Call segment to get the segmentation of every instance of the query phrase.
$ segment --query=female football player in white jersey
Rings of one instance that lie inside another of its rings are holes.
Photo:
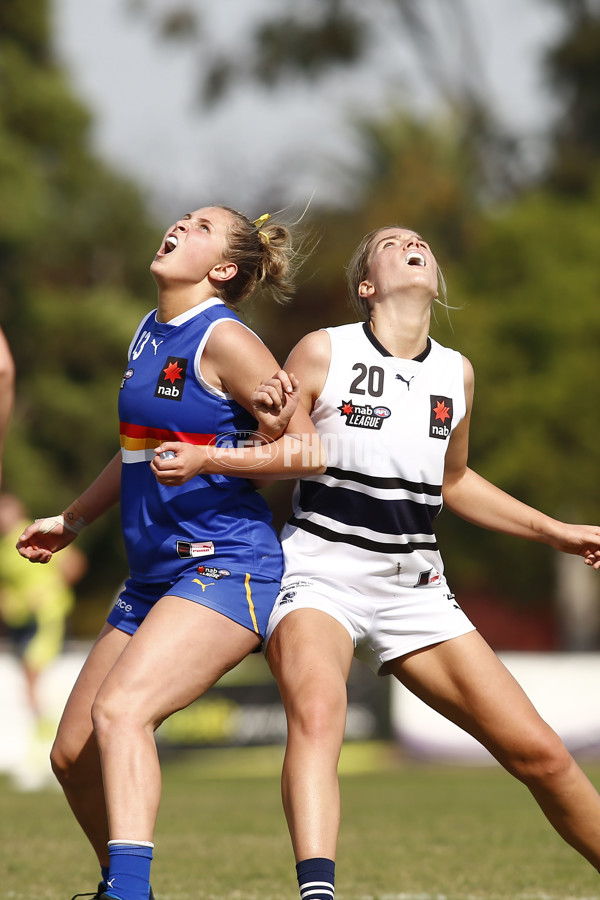
[[[434,531],[434,519],[443,504],[454,513],[482,527],[548,544],[558,550],[582,556],[585,564],[600,569],[600,527],[565,524],[527,506],[487,482],[467,466],[469,422],[473,395],[473,370],[468,360],[429,337],[431,308],[443,283],[432,250],[417,233],[394,225],[366,235],[348,269],[350,291],[364,321],[308,334],[293,350],[286,365],[301,381],[301,401],[313,419],[327,455],[326,472],[301,479],[295,490],[293,515],[282,533],[285,578],[267,628],[267,659],[279,684],[288,722],[288,738],[282,780],[283,801],[297,864],[297,875],[303,900],[332,900],[336,847],[340,815],[337,767],[346,722],[346,682],[355,653],[381,675],[393,675],[425,702],[478,739],[504,767],[526,785],[555,829],[595,867],[600,867],[600,797],[553,730],[540,717],[523,691],[467,618],[447,585]],[[278,409],[284,395],[278,376],[258,388],[262,400]]]
[[[314,428],[303,407],[298,407],[298,383],[281,372],[287,394],[284,415],[262,415],[262,439],[248,437],[256,428],[253,388],[273,371],[274,359],[261,340],[238,319],[234,309],[258,288],[277,297],[288,293],[294,258],[288,229],[264,216],[254,222],[228,207],[206,207],[186,215],[169,228],[150,268],[158,288],[158,308],[143,318],[131,344],[119,398],[121,450],[93,484],[59,516],[37,521],[26,529],[19,542],[20,553],[34,562],[45,562],[119,499],[130,575],[77,680],[65,709],[52,753],[52,765],[72,809],[98,856],[102,875],[95,898],[125,900],[148,900],[153,834],[162,785],[153,732],[165,718],[192,702],[259,645],[281,583],[282,555],[266,503],[248,479],[260,475],[289,478],[290,469],[307,474],[323,470]]]

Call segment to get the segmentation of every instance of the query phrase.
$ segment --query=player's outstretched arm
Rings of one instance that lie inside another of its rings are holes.
[[[443,489],[444,505],[458,516],[480,527],[537,542],[545,543],[560,551],[582,556],[587,565],[600,569],[600,527],[588,525],[574,525],[562,522],[520,501],[486,480],[467,466],[470,412],[472,407],[474,378],[471,364],[465,358],[464,362],[467,414],[452,433],[446,456]]]
[[[547,544],[560,551],[582,556],[586,564],[600,570],[600,526],[572,524],[560,521],[518,500],[489,482],[468,467],[458,480],[445,480],[443,489],[445,506],[459,516],[481,527],[509,535]]]
[[[17,543],[17,550],[25,558],[32,562],[48,563],[54,553],[64,548],[74,540],[84,527],[99,517],[118,501],[120,490],[121,456],[119,451],[90,486],[59,515],[38,519],[26,528]]]

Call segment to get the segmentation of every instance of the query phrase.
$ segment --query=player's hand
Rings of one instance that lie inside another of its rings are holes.
[[[202,463],[206,460],[207,454],[205,447],[182,442],[164,442],[154,450],[155,454],[150,467],[159,483],[168,486],[180,486],[203,471]]]
[[[600,526],[578,525],[565,525],[563,533],[554,544],[555,548],[568,553],[582,556],[586,565],[590,566],[596,570],[600,570]]]
[[[54,553],[70,544],[75,539],[76,534],[58,522],[52,522],[56,517],[36,519],[32,524],[28,526],[19,538],[16,547],[21,556],[34,563],[48,563]]]
[[[283,433],[296,410],[300,398],[299,381],[293,373],[287,373],[281,369],[275,373],[273,377],[257,386],[251,397],[253,412],[258,423],[257,432],[265,434],[274,440]]]

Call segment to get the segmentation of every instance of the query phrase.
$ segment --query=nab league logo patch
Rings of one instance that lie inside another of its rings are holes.
[[[122,390],[127,380],[129,380],[134,374],[134,369],[130,367],[129,367],[125,372],[121,381],[120,388]]]
[[[182,399],[187,367],[187,359],[182,359],[173,357],[169,357],[160,372],[158,379],[154,396],[164,398],[181,401]]]
[[[385,406],[357,405],[350,401],[342,401],[341,405],[337,407],[341,415],[346,417],[346,426],[365,428],[373,430],[380,430],[384,420],[391,416],[391,410]]]
[[[210,566],[200,565],[197,569],[198,574],[204,575],[218,580],[223,577],[227,577],[231,575],[231,571],[223,568],[219,569],[219,568]]]
[[[450,436],[453,413],[453,402],[451,398],[434,395],[430,395],[430,418],[429,437],[445,440]]]

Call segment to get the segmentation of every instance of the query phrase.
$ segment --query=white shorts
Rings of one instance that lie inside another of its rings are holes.
[[[265,647],[275,628],[286,615],[298,609],[315,609],[325,612],[346,628],[354,644],[356,657],[369,665],[377,674],[385,663],[414,651],[474,631],[475,627],[460,607],[448,587],[418,589],[397,587],[393,594],[373,596],[358,593],[339,583],[312,578],[294,577],[284,581],[268,622],[265,639]]]

